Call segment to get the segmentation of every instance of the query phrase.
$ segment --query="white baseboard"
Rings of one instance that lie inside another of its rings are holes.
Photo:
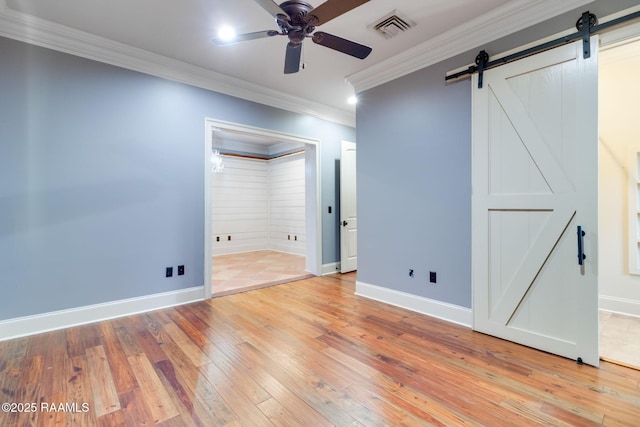
[[[467,308],[398,291],[357,281],[356,282],[356,295],[361,296],[392,305],[396,306],[430,316],[471,328],[473,321],[472,310]]]
[[[226,245],[214,246],[212,253],[213,256],[225,255],[229,255],[250,252],[262,251],[267,250],[271,250],[268,245],[264,244],[235,244],[230,246]]]
[[[340,268],[341,266],[340,262],[333,262],[335,263],[324,264],[322,265],[322,269],[321,274],[323,275],[334,274],[340,272]]]
[[[269,246],[259,245],[243,245],[241,246],[235,246],[224,248],[215,248],[211,256],[232,255],[262,251],[273,251],[295,255],[306,256],[304,248],[282,245],[273,245]]]
[[[606,296],[599,296],[599,308],[602,310],[628,315],[640,317],[640,301],[621,298]]]
[[[121,300],[69,309],[0,321],[0,341],[15,338],[86,324],[95,322],[164,308],[188,303],[203,300],[204,293],[203,286],[186,289]]]
[[[307,248],[293,245],[279,244],[273,244],[266,250],[271,250],[291,254],[305,256],[306,249]]]

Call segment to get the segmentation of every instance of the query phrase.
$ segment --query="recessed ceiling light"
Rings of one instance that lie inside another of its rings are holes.
[[[358,101],[356,96],[352,96],[347,99],[348,104],[354,105],[357,104]]]
[[[217,34],[219,39],[226,41],[232,41],[236,36],[236,31],[230,26],[224,26],[220,28],[219,29]]]

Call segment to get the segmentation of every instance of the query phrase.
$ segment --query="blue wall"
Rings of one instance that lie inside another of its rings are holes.
[[[0,233],[0,320],[203,285],[204,209],[203,145],[205,117],[321,139],[322,149],[323,264],[338,261],[338,217],[327,214],[327,205],[337,206],[334,170],[341,139],[356,140],[353,128],[286,111],[0,37]],[[185,264],[186,275],[164,278],[164,267]]]
[[[360,93],[357,111],[358,189],[358,281],[468,308],[471,304],[471,84],[469,79],[445,84],[445,72],[471,64],[481,48],[493,55],[571,28],[584,11],[588,10],[600,17],[637,5],[637,0],[601,0],[499,40],[474,48],[463,54]],[[429,271],[437,272],[437,285],[429,285]],[[414,278],[409,278],[408,269],[414,269]]]
[[[453,62],[448,61],[360,94],[357,112],[357,155],[359,258],[358,280],[370,284],[392,287],[416,295],[427,295],[431,298],[469,307],[470,248],[471,126],[471,92],[468,80],[444,86],[443,77]],[[426,286],[429,270],[438,273],[438,286]],[[414,269],[414,278],[409,278],[408,269]]]

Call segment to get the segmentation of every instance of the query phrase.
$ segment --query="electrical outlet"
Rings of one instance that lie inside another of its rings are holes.
[[[185,274],[185,266],[183,265],[179,265],[178,268],[177,272],[178,276],[181,276]]]
[[[173,267],[166,267],[165,277],[167,277],[168,278],[173,276]]]
[[[429,282],[432,283],[437,283],[437,277],[436,272],[430,271],[429,274]]]
[[[414,277],[414,271],[413,269],[409,269],[409,277],[412,278]]]

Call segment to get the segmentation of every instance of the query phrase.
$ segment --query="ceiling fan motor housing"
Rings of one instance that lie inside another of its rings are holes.
[[[287,35],[291,43],[297,44],[302,43],[306,36],[312,33],[316,29],[307,19],[308,14],[314,7],[304,1],[286,1],[279,5],[280,7],[288,16],[279,14],[276,18],[276,22],[284,34]]]

